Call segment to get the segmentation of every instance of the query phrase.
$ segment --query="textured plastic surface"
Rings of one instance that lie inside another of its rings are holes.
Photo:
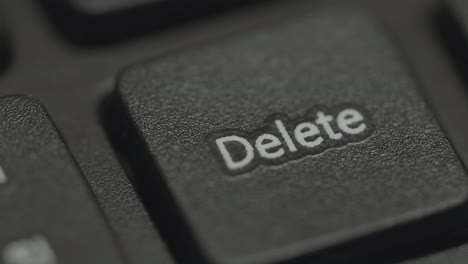
[[[436,24],[435,28],[441,37],[443,37],[443,44],[457,67],[455,68],[461,76],[466,82],[467,78],[466,70],[468,65],[468,54],[467,50],[468,44],[468,2],[461,0],[449,0],[444,2],[436,12],[437,16],[435,20]],[[440,251],[428,249],[425,249],[426,256],[419,256],[414,259],[401,262],[407,264],[463,264],[467,262],[468,257],[467,233],[465,227],[463,231],[454,233],[446,242],[448,249]],[[465,117],[461,115],[456,117],[452,117],[453,120]],[[460,126],[463,122],[457,121]],[[440,67],[447,67],[443,65]]]
[[[5,181],[0,184],[0,208],[1,212],[0,225],[0,263],[59,263],[80,264],[125,263],[120,249],[85,180],[68,151],[42,105],[35,100],[28,97],[15,96],[0,98],[0,164]],[[40,256],[48,254],[44,246],[37,246],[43,238],[49,242],[53,252],[46,262],[39,262]],[[30,251],[36,256],[33,260],[28,260],[28,246],[43,248]],[[29,245],[20,241],[32,241]],[[18,244],[22,246],[12,246]]]
[[[128,125],[134,125],[137,131],[127,132],[139,135],[140,145],[128,141],[134,151],[127,153],[135,167],[158,167],[157,171],[144,175],[142,193],[150,203],[158,204],[157,194],[162,187],[154,184],[161,176],[180,214],[185,217],[187,228],[193,232],[194,240],[200,243],[205,257],[218,263],[264,263],[292,258],[338,245],[348,245],[358,250],[361,241],[368,242],[369,249],[390,244],[402,244],[437,234],[435,223],[456,226],[463,213],[461,206],[466,202],[467,180],[463,167],[419,93],[419,89],[394,47],[373,20],[355,10],[341,9],[318,9],[310,14],[207,46],[131,67],[121,76],[115,100],[128,112]],[[261,166],[239,178],[232,178],[223,171],[206,141],[207,135],[225,129],[253,130],[262,126],[264,119],[275,112],[297,117],[315,105],[335,106],[343,103],[357,104],[370,112],[376,129],[367,140],[277,166]],[[452,213],[460,213],[456,219]]]

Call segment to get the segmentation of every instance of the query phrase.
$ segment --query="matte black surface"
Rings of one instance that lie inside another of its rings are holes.
[[[2,180],[0,184],[0,208],[2,212],[0,220],[0,263],[33,263],[31,262],[13,262],[13,258],[20,258],[11,245],[19,241],[28,240],[41,237],[49,241],[57,262],[46,262],[55,263],[80,264],[125,263],[121,250],[117,245],[115,239],[98,206],[85,180],[68,151],[42,105],[35,100],[28,97],[15,96],[0,99],[0,165],[2,169]]]
[[[123,148],[136,171],[135,176],[144,197],[152,210],[173,204],[178,210],[166,209],[168,213],[157,217],[184,217],[185,223],[181,233],[178,225],[162,225],[162,229],[171,228],[179,232],[163,231],[184,240],[193,239],[192,249],[199,245],[205,258],[214,263],[270,263],[319,252],[330,247],[338,247],[336,252],[325,252],[321,257],[345,260],[350,255],[365,255],[392,245],[397,247],[446,233],[463,221],[463,205],[466,201],[467,179],[462,165],[420,95],[419,88],[397,50],[382,29],[363,12],[352,9],[323,9],[316,7],[308,15],[298,12],[294,18],[231,36],[212,45],[198,45],[190,50],[131,67],[120,78],[114,100],[117,108],[108,110],[108,118],[123,121],[119,108],[128,110],[127,124],[116,123],[108,129],[117,138],[127,125],[126,133],[116,144],[127,144]],[[297,117],[318,104],[331,107],[351,102],[367,110],[375,124],[375,130],[367,140],[277,166],[261,166],[234,179],[223,171],[205,139],[211,134],[226,129],[252,131],[260,127],[264,119],[275,112]],[[173,196],[163,203],[161,198],[166,192]],[[350,252],[345,249],[361,250],[368,246],[364,252]]]

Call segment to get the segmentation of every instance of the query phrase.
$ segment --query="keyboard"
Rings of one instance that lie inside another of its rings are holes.
[[[360,0],[356,1],[288,0],[193,1],[185,0],[38,0],[0,2],[0,264],[193,264],[258,264],[340,263],[468,264],[468,139],[468,74],[468,2],[463,0]]]

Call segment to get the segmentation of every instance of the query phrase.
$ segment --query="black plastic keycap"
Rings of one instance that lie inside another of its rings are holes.
[[[364,12],[352,9],[318,8],[304,14],[202,47],[130,67],[121,75],[105,120],[114,119],[109,131],[114,133],[115,144],[126,154],[134,170],[138,188],[153,214],[170,219],[164,228],[172,229],[174,241],[188,241],[189,245],[174,244],[182,252],[197,249],[203,263],[275,263],[293,259],[308,263],[381,253],[438,235],[442,225],[445,233],[461,225],[467,196],[467,178],[464,168],[420,94],[419,88],[393,44],[379,26]]]
[[[87,45],[106,44],[114,41],[127,39],[127,38],[144,33],[166,28],[174,24],[179,24],[199,16],[206,15],[231,7],[251,2],[255,2],[259,0],[228,1],[206,0],[199,1],[185,0],[41,0],[49,14],[55,21],[58,28],[68,38],[82,45]]]
[[[115,240],[85,180],[63,141],[51,121],[43,106],[35,100],[28,97],[14,96],[0,98],[0,210],[2,211],[0,219],[0,264],[21,264],[25,263],[56,264],[62,263],[73,264],[81,264],[124,263]]]

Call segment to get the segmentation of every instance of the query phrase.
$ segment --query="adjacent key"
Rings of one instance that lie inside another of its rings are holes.
[[[420,94],[420,90],[397,50],[374,20],[364,12],[353,9],[318,8],[284,21],[179,54],[136,65],[126,70],[118,80],[118,88],[113,96],[115,108],[108,108],[106,121],[113,120],[109,130],[114,136],[115,143],[125,153],[133,168],[139,190],[153,215],[170,219],[166,226],[180,241],[189,242],[188,246],[177,245],[180,251],[198,249],[201,262],[216,263],[277,263],[293,259],[317,263],[388,252],[450,231],[462,225],[467,195],[467,176],[461,163]]]
[[[102,44],[124,39],[147,32],[165,28],[176,23],[182,23],[196,17],[209,14],[233,6],[238,6],[250,2],[255,2],[259,0],[228,1],[208,0],[199,1],[181,0],[39,0],[42,1],[51,17],[55,20],[56,24],[65,36],[82,45],[89,45]]]
[[[84,178],[42,105],[35,100],[23,95],[0,98],[0,190],[0,264],[81,264],[124,263],[114,238]]]

